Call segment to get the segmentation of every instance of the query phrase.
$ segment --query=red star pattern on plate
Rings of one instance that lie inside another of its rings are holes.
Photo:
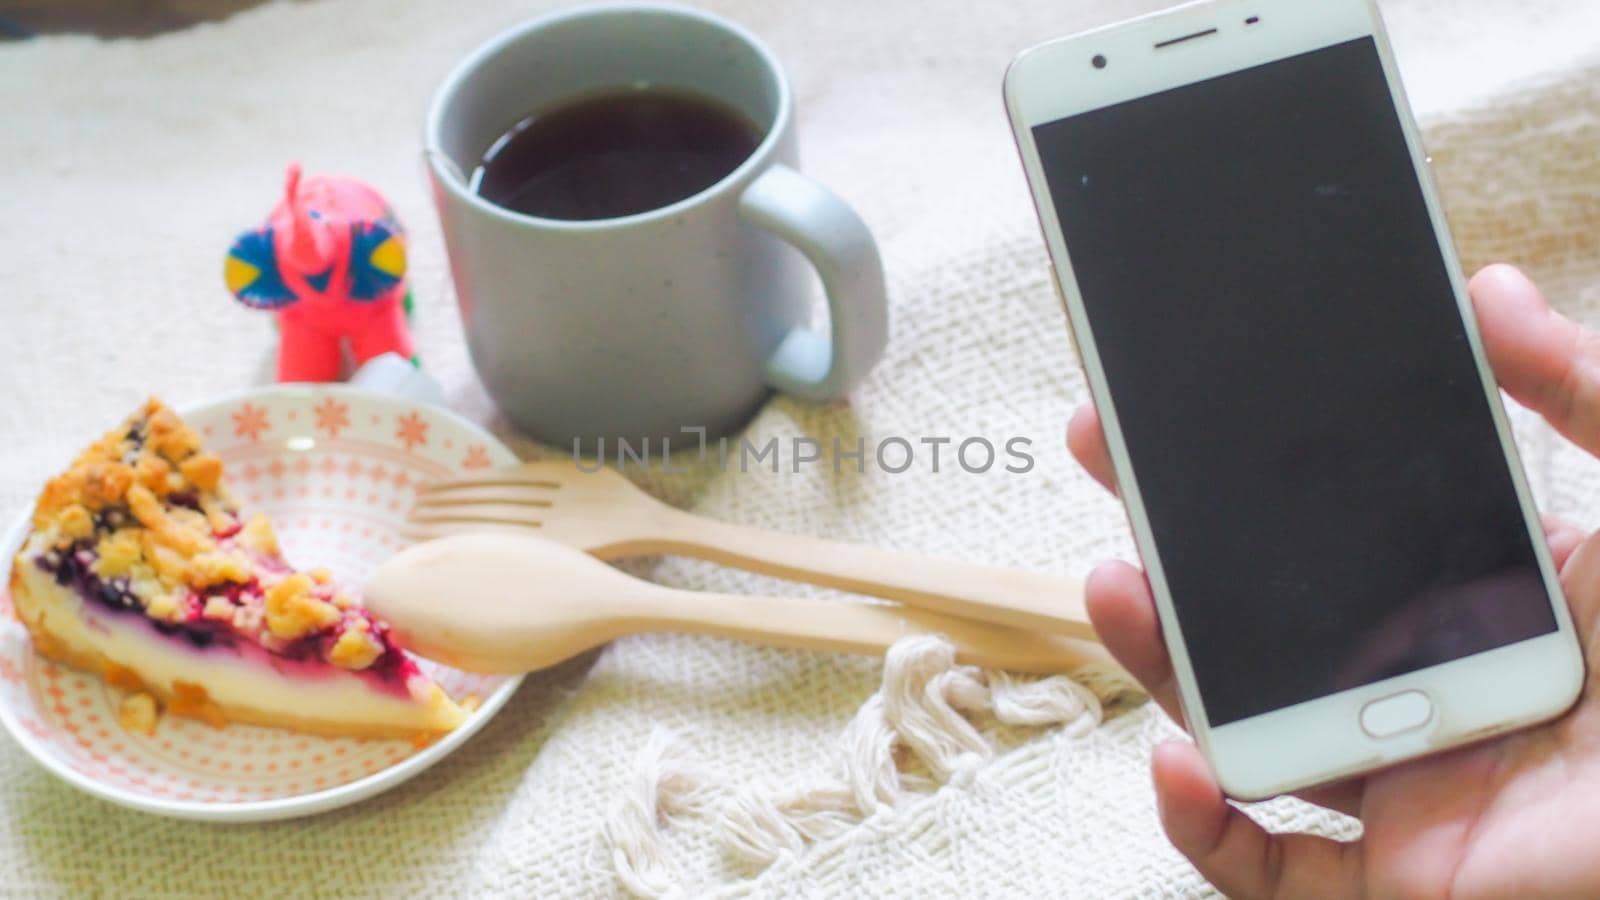
[[[274,480],[281,480],[285,475],[287,468],[281,459],[274,458],[267,468],[268,473]]]
[[[485,445],[473,445],[468,448],[462,467],[470,470],[487,468],[492,465]]]
[[[265,409],[246,402],[232,416],[235,427],[235,437],[247,437],[252,441],[259,440],[262,433],[270,430],[271,426]]]
[[[312,409],[316,417],[316,428],[327,432],[329,438],[337,438],[340,430],[349,427],[351,423],[348,404],[340,402],[330,395],[320,404]]]
[[[427,439],[428,423],[422,419],[419,413],[414,410],[407,414],[398,417],[396,438],[404,444],[406,450],[411,451],[416,445],[427,445]]]
[[[385,480],[389,477],[389,471],[380,464],[375,463],[369,471],[369,477],[375,482],[381,482]]]

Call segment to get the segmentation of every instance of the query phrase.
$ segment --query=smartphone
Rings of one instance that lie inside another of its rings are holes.
[[[1475,324],[1465,284],[1377,11],[1368,0],[1222,0],[1196,4],[1041,45],[1018,55],[1005,76],[1005,100],[1064,303],[1159,612],[1188,726],[1228,795],[1253,800],[1358,774],[1556,717],[1575,702],[1584,680],[1582,655]]]

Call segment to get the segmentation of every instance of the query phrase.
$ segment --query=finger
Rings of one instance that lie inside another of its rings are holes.
[[[1366,787],[1365,779],[1357,777],[1312,789],[1296,792],[1292,795],[1306,802],[1352,816],[1358,816]]]
[[[1546,514],[1542,518],[1543,526],[1551,555],[1557,570],[1563,569],[1575,550],[1586,538],[1585,532],[1555,515]]]
[[[1485,348],[1498,381],[1515,400],[1542,415],[1557,430],[1591,453],[1600,454],[1600,336],[1552,310],[1538,287],[1515,267],[1502,264],[1488,266],[1473,277],[1469,286]]]
[[[1561,569],[1561,581],[1577,631],[1585,642],[1600,641],[1600,633],[1596,633],[1596,625],[1600,620],[1600,532],[1579,542]],[[1600,646],[1585,646],[1586,653],[1591,655],[1600,651]]]
[[[1077,408],[1069,421],[1067,432],[1067,443],[1070,451],[1077,460],[1094,479],[1113,493],[1117,493],[1114,470],[1103,430],[1097,412],[1092,404],[1086,403]]]
[[[1344,843],[1306,834],[1271,834],[1226,801],[1196,747],[1186,742],[1168,742],[1155,748],[1152,767],[1161,821],[1170,840],[1212,884],[1229,897],[1245,899],[1279,897],[1360,897],[1363,869],[1360,843]]]
[[[1089,575],[1085,585],[1085,602],[1092,623],[1105,646],[1166,712],[1178,723],[1185,722],[1178,700],[1170,659],[1164,643],[1153,597],[1144,573],[1125,562],[1111,561],[1096,567]]]

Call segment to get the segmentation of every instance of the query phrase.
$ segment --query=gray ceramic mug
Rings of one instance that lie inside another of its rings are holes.
[[[735,430],[775,388],[812,401],[838,399],[862,378],[883,352],[888,328],[884,283],[877,247],[861,219],[838,197],[798,172],[792,96],[787,80],[772,53],[743,27],[685,7],[651,4],[580,8],[528,22],[475,51],[444,81],[427,116],[424,145],[473,362],[492,396],[513,424],[543,441],[592,447],[600,438],[687,444],[685,429],[704,428],[711,435]],[[643,82],[696,92],[730,104],[763,129],[764,137],[748,159],[711,187],[665,207],[614,219],[575,221],[532,217],[495,205],[470,190],[467,178],[491,143],[527,114],[597,89]],[[810,264],[820,276],[830,316],[827,333],[810,328]]]

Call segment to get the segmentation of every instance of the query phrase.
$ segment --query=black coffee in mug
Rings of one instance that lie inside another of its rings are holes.
[[[473,174],[470,188],[486,199],[508,209],[538,217],[569,220],[607,219],[648,211],[685,199],[716,183],[744,162],[762,141],[762,130],[735,108],[714,99],[687,91],[653,86],[608,88],[525,117],[491,145]]]

